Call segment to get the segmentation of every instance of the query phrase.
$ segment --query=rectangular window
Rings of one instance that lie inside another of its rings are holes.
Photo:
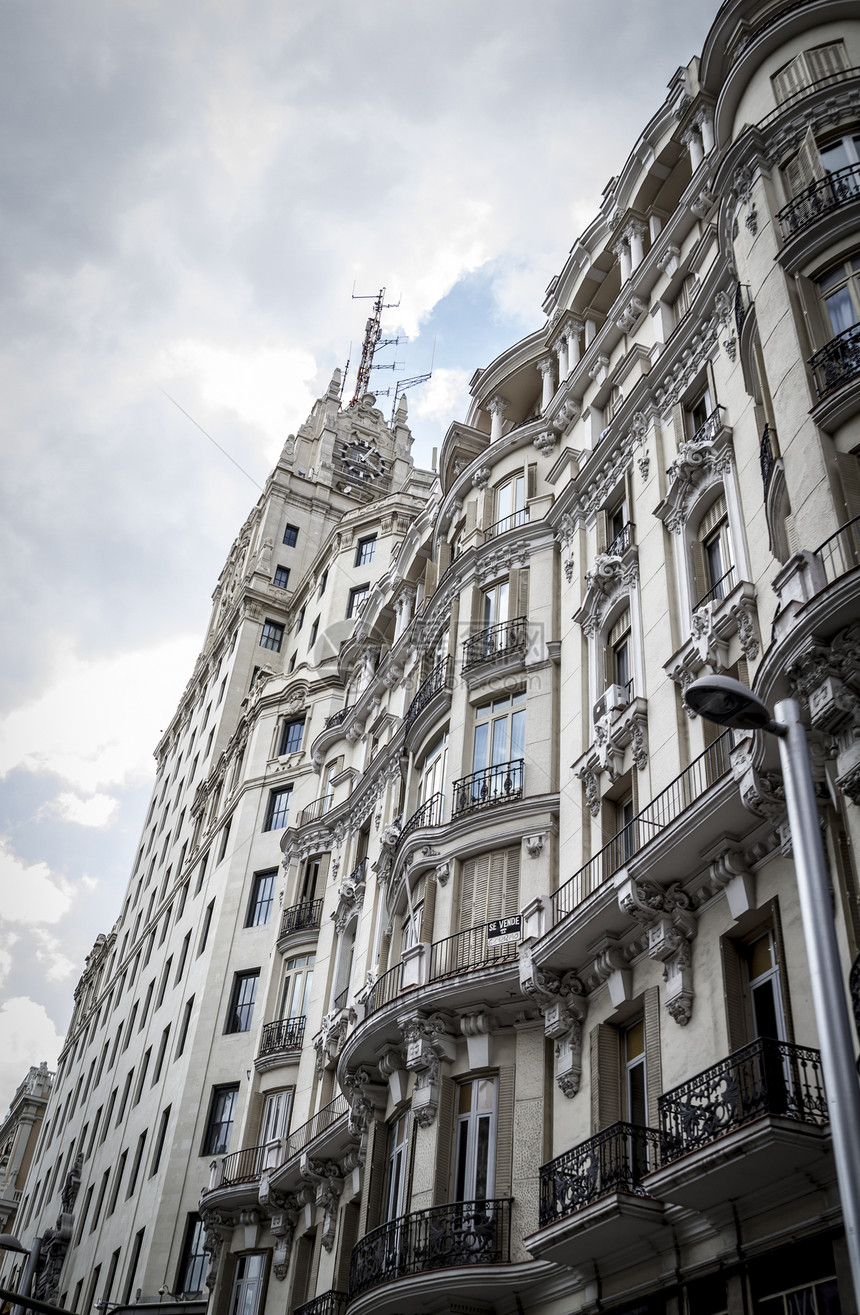
[[[262,1294],[266,1269],[266,1258],[264,1254],[255,1253],[243,1255],[237,1258],[230,1308],[230,1315],[259,1315]]]
[[[208,1258],[203,1248],[204,1231],[202,1221],[199,1215],[195,1213],[188,1216],[180,1261],[174,1288],[177,1295],[181,1293],[187,1296],[203,1292]]]
[[[283,544],[290,547],[296,546],[300,528],[288,523],[285,528],[283,539]]]
[[[246,927],[254,927],[268,924],[271,914],[275,884],[279,869],[271,869],[254,875],[252,893],[245,924]]]
[[[285,789],[271,791],[263,830],[270,831],[285,828],[288,822],[290,801],[292,786]]]
[[[171,1106],[167,1106],[162,1113],[155,1145],[149,1176],[152,1177],[157,1173],[165,1143],[168,1124],[171,1110]]]
[[[145,1024],[152,999],[154,993],[155,979],[153,978],[148,986],[138,1027],[138,1031],[142,1031]]]
[[[494,1181],[497,1102],[497,1080],[493,1078],[479,1078],[461,1084],[458,1091],[457,1118],[455,1137],[455,1159],[454,1200],[459,1201],[483,1201],[493,1196]]]
[[[148,1130],[144,1130],[139,1136],[126,1195],[127,1199],[132,1196],[135,1189],[143,1156]]]
[[[297,752],[301,750],[306,718],[302,717],[285,721],[282,728],[279,749],[279,755],[285,755]]]
[[[105,1119],[102,1128],[102,1132],[100,1140],[100,1145],[104,1142],[109,1130],[118,1092],[118,1088],[114,1088],[109,1097]]]
[[[350,590],[347,612],[347,619],[359,614],[361,607],[369,592],[370,587],[368,583],[360,586],[355,587]]]
[[[309,649],[313,647],[316,642],[319,626],[320,619],[318,616],[312,624],[309,640]]]
[[[203,922],[197,954],[197,958],[204,952],[208,939],[214,908],[215,900],[213,899],[207,907],[204,916]]]
[[[329,572],[326,568],[321,575],[317,594],[317,598],[321,598],[327,586],[328,576]]]
[[[156,1085],[160,1077],[170,1032],[170,1024],[164,1030],[159,1045],[158,1054],[152,1081],[152,1086]]]
[[[107,1190],[110,1173],[110,1169],[106,1169],[103,1174],[100,1184],[96,1205],[90,1225],[89,1233],[92,1233],[97,1226],[101,1210]]]
[[[75,1244],[79,1244],[82,1238],[95,1185],[91,1184],[88,1189],[84,1201],[83,1208],[81,1212]],[[38,1192],[38,1184],[36,1189]]]
[[[771,77],[777,103],[782,104],[815,83],[832,77],[848,67],[848,60],[844,42],[840,40],[803,51]]]
[[[360,566],[372,563],[374,559],[377,535],[372,535],[358,541],[355,558],[355,565]]]
[[[127,1159],[127,1151],[123,1151],[118,1164],[115,1176],[107,1214],[108,1218],[115,1210],[123,1177]]]
[[[133,1107],[137,1106],[140,1101],[145,1081],[152,1052],[152,1047],[149,1047],[145,1052],[141,1063],[138,1081],[133,1102]]]
[[[274,586],[285,590],[288,586],[289,576],[289,568],[280,565],[276,567],[273,582]]]
[[[172,956],[170,956],[165,963],[156,1004],[156,1010],[160,1007],[163,1002],[169,976],[172,966]],[[169,917],[164,921],[169,922]]]
[[[239,1085],[235,1084],[216,1086],[213,1091],[201,1155],[227,1154],[233,1125],[238,1097]]]
[[[134,1073],[133,1067],[127,1075],[120,1103],[115,1126],[119,1126],[124,1116],[130,1091]]]
[[[135,1236],[130,1259],[123,1296],[123,1302],[126,1306],[130,1304],[132,1298],[139,1260],[142,1248],[145,1229],[140,1229]]]
[[[221,840],[218,856],[217,863],[219,863],[224,859],[228,844],[231,826],[231,819],[227,821],[222,831]]]
[[[204,881],[208,859],[208,851],[202,858],[198,872],[198,876],[195,890],[195,894],[199,893]]]
[[[236,974],[232,994],[225,1033],[246,1032],[250,1030],[259,977],[259,969]]]
[[[260,642],[260,646],[278,652],[280,651],[284,633],[284,625],[270,619],[266,619],[263,625]]]
[[[186,1043],[192,1015],[194,1002],[194,995],[186,1003],[183,1013],[182,1021],[180,1027],[175,1058],[179,1058],[183,1054]]]

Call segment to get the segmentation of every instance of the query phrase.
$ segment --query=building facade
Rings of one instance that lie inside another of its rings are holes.
[[[285,450],[218,579],[209,629],[191,681],[158,748],[156,788],[120,917],[88,959],[20,1218],[28,1234],[54,1224],[38,1291],[81,1313],[96,1303],[209,1306],[221,1315],[634,1311],[656,1315],[854,1311],[779,761],[763,735],[721,732],[686,710],[682,691],[707,672],[736,675],[768,702],[793,694],[808,720],[845,980],[860,942],[860,466],[860,19],[846,0],[727,0],[697,57],[682,68],[545,295],[542,325],[472,377],[469,413],[450,425],[435,473],[414,467],[404,402],[388,426],[371,395],[345,408],[338,374]]]
[[[24,1195],[24,1187],[37,1143],[54,1076],[44,1061],[40,1066],[31,1068],[16,1090],[7,1113],[0,1126],[0,1234],[15,1234],[18,1209]]]

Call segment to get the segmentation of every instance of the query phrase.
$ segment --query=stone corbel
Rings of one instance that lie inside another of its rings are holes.
[[[622,312],[616,320],[616,326],[622,333],[630,334],[646,313],[647,307],[644,301],[639,296],[633,296],[624,308]]]
[[[374,1081],[366,1068],[360,1067],[353,1072],[344,1075],[342,1087],[350,1105],[347,1124],[350,1135],[357,1141],[361,1141],[364,1136],[376,1110],[385,1108],[387,1089],[385,1084]]]
[[[587,1014],[587,999],[584,986],[574,970],[561,974],[540,967],[534,962],[533,953],[534,942],[520,942],[519,949],[520,989],[524,995],[535,1003],[543,1016],[546,1036],[555,1042],[555,1073],[557,1084],[567,1098],[572,1098],[579,1089],[581,1078],[582,1050],[582,1026]]]
[[[856,805],[860,805],[860,624],[854,623],[826,641],[811,638],[804,654],[787,670],[794,696],[807,708],[813,729],[834,738],[836,766],[836,785]]]
[[[225,1239],[232,1236],[233,1220],[231,1216],[221,1212],[209,1209],[201,1209],[201,1221],[203,1225],[203,1249],[209,1257],[209,1263],[205,1283],[211,1294],[214,1289],[218,1275],[222,1250]]]
[[[756,908],[755,874],[750,870],[742,850],[735,847],[728,847],[719,854],[711,864],[710,871],[712,884],[715,888],[724,890],[732,918],[736,920],[750,910]]]
[[[594,956],[595,973],[599,981],[608,983],[610,997],[613,1007],[617,1009],[624,1003],[632,998],[632,975],[623,946],[614,936],[606,935],[590,949]]]
[[[751,736],[747,736],[730,750],[730,759],[733,778],[738,785],[742,803],[748,811],[775,824],[784,817],[786,809],[784,786],[780,772],[762,772],[755,762],[755,743]]]
[[[416,1081],[412,1098],[412,1110],[419,1125],[423,1128],[429,1127],[434,1120],[438,1109],[441,1059],[454,1060],[456,1053],[456,1042],[447,1034],[447,1022],[439,1014],[427,1016],[416,1013],[398,1019],[398,1026],[406,1044],[406,1069],[416,1072]]]
[[[483,1011],[461,1015],[459,1022],[460,1032],[466,1038],[469,1069],[486,1068],[492,1066],[492,1040],[491,1031],[493,1019]]]
[[[569,397],[561,405],[552,420],[552,427],[559,434],[563,434],[579,417],[581,413],[581,404],[574,399]]]
[[[604,354],[598,354],[587,372],[590,378],[599,385],[603,383],[606,378],[610,361],[608,356]]]
[[[694,997],[691,942],[696,935],[697,925],[690,898],[678,883],[665,887],[646,879],[627,879],[619,889],[618,899],[621,909],[639,923],[646,931],[648,956],[664,964],[663,977],[666,987],[666,1009],[680,1026],[685,1026],[691,1017]]]
[[[304,1154],[300,1164],[300,1175],[315,1188],[314,1204],[323,1210],[323,1224],[320,1239],[325,1250],[330,1253],[334,1243],[339,1199],[344,1187],[340,1166],[334,1161],[323,1162],[312,1160]]]
[[[342,935],[352,917],[360,912],[363,905],[366,887],[364,876],[366,865],[360,867],[360,876],[358,880],[347,878],[342,882],[338,891],[338,905],[332,915],[338,935]]]
[[[275,1278],[282,1282],[287,1276],[298,1215],[297,1203],[294,1197],[285,1198],[285,1208],[272,1214],[269,1227],[275,1242],[272,1261],[272,1268]]]
[[[343,1010],[334,1010],[325,1015],[322,1021],[320,1033],[314,1038],[313,1045],[317,1052],[316,1061],[317,1072],[321,1075],[326,1069],[334,1066],[348,1031],[349,1021],[347,1013]]]
[[[534,859],[538,858],[543,850],[546,839],[546,833],[543,832],[523,837],[523,844],[529,858]]]
[[[543,455],[548,455],[553,451],[557,444],[558,440],[558,434],[551,429],[549,429],[536,436],[533,441],[533,446]]]
[[[408,1079],[403,1051],[399,1047],[388,1046],[383,1051],[378,1060],[378,1068],[383,1077],[387,1080],[392,1103],[396,1106],[406,1099]]]

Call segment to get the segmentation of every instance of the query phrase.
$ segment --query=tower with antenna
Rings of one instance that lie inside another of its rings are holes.
[[[375,296],[352,293],[353,299],[373,299],[373,311],[371,317],[367,320],[361,358],[358,369],[354,394],[349,404],[353,408],[369,389],[370,376],[374,366],[374,357],[377,351],[387,346],[395,345],[400,341],[399,337],[388,339],[382,339],[381,318],[382,310],[399,307],[400,302],[384,303],[385,290],[384,286]]]

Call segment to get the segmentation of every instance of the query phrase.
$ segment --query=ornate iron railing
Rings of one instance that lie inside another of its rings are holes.
[[[783,239],[787,239],[807,226],[822,215],[827,214],[847,203],[860,197],[860,164],[855,163],[829,173],[826,177],[817,180],[795,196],[776,214],[782,230]]]
[[[640,849],[673,822],[712,785],[730,770],[729,752],[733,744],[733,732],[726,730],[559,889],[552,896],[553,921],[557,922],[566,916],[628,861]]]
[[[378,977],[365,999],[365,1017],[400,995],[401,987],[402,964],[399,963]]]
[[[777,1115],[804,1123],[824,1126],[829,1120],[819,1051],[775,1039],[759,1038],[691,1079],[658,1097],[663,1162],[676,1159],[765,1115]]]
[[[728,596],[734,586],[735,566],[730,566],[727,570],[695,604],[692,610],[696,611],[710,602],[721,601]]]
[[[295,1156],[324,1131],[348,1112],[349,1103],[345,1095],[341,1093],[325,1106],[320,1109],[312,1118],[292,1132],[289,1137],[288,1159]]]
[[[696,444],[713,441],[722,427],[722,420],[721,413],[724,407],[717,405],[700,426],[696,430],[689,441]]]
[[[293,1315],[344,1315],[348,1304],[349,1297],[347,1293],[331,1290],[293,1309]]]
[[[776,460],[774,441],[776,436],[769,424],[765,424],[760,441],[760,463],[764,495],[766,498],[771,477]]]
[[[745,302],[744,295],[744,286],[739,281],[736,286],[734,301],[734,316],[738,338],[741,332],[748,308]]]
[[[404,727],[407,734],[421,712],[434,697],[444,689],[450,688],[452,679],[453,661],[450,655],[435,665],[422,683],[409,705],[404,718]]]
[[[463,669],[484,661],[525,648],[527,641],[527,617],[523,616],[486,628],[463,642]]]
[[[606,550],[606,555],[610,556],[619,557],[630,547],[633,541],[633,531],[634,527],[631,522],[627,522],[613,538]]]
[[[365,1291],[408,1275],[461,1266],[510,1263],[510,1216],[511,1198],[461,1202],[432,1207],[391,1220],[364,1236],[353,1249],[350,1267],[349,1297],[351,1301]]]
[[[264,1162],[265,1144],[238,1151],[224,1157],[219,1187],[226,1187],[254,1181],[260,1177]]]
[[[306,1021],[305,1015],[291,1018],[285,1018],[265,1024],[262,1030],[259,1052],[260,1057],[294,1049],[300,1048],[303,1043]]]
[[[484,530],[484,541],[497,537],[509,530],[523,525],[529,522],[529,509],[524,507],[497,521]]]
[[[860,72],[860,68],[855,66],[844,69],[838,70],[812,82],[793,93],[780,102],[774,109],[757,122],[756,127],[762,129],[777,118],[787,109],[820,90],[844,81],[857,77]],[[803,0],[804,4],[809,0]]]
[[[841,527],[814,551],[822,564],[827,581],[831,583],[848,571],[860,565],[860,515],[849,521]]]
[[[488,932],[495,924],[491,922],[473,927],[433,943],[430,952],[429,980],[435,980],[456,974],[476,970],[487,966],[517,958],[517,941],[494,942],[488,939]]]
[[[349,984],[335,996],[332,1002],[332,1009],[334,1012],[339,1011],[345,1008],[347,1003],[349,988]]]
[[[831,392],[860,375],[860,324],[855,324],[838,335],[810,357],[808,362],[813,371],[818,398],[822,399]]]
[[[649,1195],[642,1185],[642,1178],[657,1168],[660,1161],[660,1133],[656,1130],[623,1122],[616,1122],[581,1144],[542,1166],[540,1170],[540,1207],[539,1220],[542,1227],[582,1209],[609,1193],[624,1192],[641,1196]]]
[[[304,901],[288,908],[282,914],[279,936],[282,937],[290,933],[320,928],[323,900],[321,899]]]
[[[299,817],[299,826],[311,821],[317,820],[328,811],[332,803],[333,795],[330,793],[319,798],[303,808]]]
[[[333,728],[341,724],[345,719],[352,708],[348,705],[326,718],[324,725],[324,729],[328,729]]]
[[[398,848],[410,833],[420,827],[429,826],[438,826],[441,822],[444,800],[442,792],[437,792],[421,804],[402,826],[397,839]]]
[[[452,795],[453,801],[452,818],[523,797],[524,786],[524,759],[518,759],[484,768],[454,782]]]

